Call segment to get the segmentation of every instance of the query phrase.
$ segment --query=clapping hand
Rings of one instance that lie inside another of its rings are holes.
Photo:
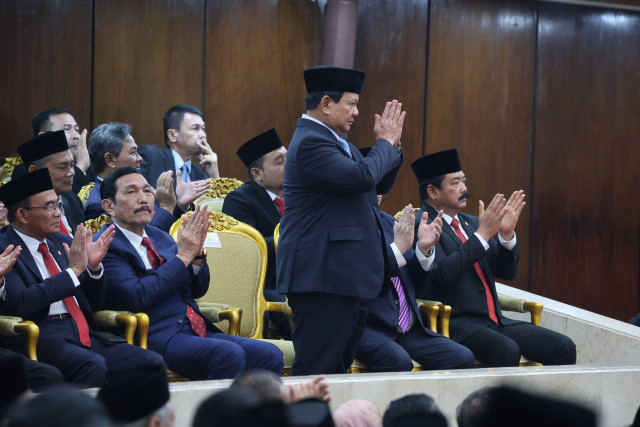
[[[374,131],[374,136],[376,141],[383,139],[389,141],[395,148],[397,145],[401,138],[404,119],[407,112],[402,111],[402,104],[395,100],[392,101],[386,103],[383,113],[380,115],[375,114]]]
[[[415,217],[412,205],[408,204],[403,210],[398,221],[395,222],[393,227],[394,233],[394,242],[399,251],[404,254],[413,244],[415,220]]]
[[[499,232],[504,240],[509,241],[513,239],[515,227],[522,211],[526,203],[524,201],[525,195],[522,189],[518,191],[514,191],[505,206],[505,214],[499,226]]]
[[[183,262],[187,266],[192,263],[195,257],[202,252],[204,242],[206,238],[209,225],[210,225],[209,214],[207,207],[201,209],[199,205],[190,217],[186,215],[183,216],[183,225],[179,227],[179,231],[177,243],[178,249],[178,256]]]
[[[195,201],[199,197],[207,193],[211,183],[209,179],[194,181],[186,183],[182,180],[182,173],[179,169],[176,173],[177,177],[176,192],[177,204],[183,211],[187,209],[189,205]]]
[[[161,208],[172,214],[176,204],[176,196],[173,187],[173,170],[162,172],[159,177],[156,184],[155,195],[156,200]]]
[[[437,217],[429,224],[427,223],[428,219],[428,212],[423,212],[418,230],[418,243],[419,249],[425,256],[438,241],[441,234],[442,224],[442,218],[443,212],[442,210],[438,212]]]
[[[88,132],[87,129],[84,129],[79,138],[79,142],[77,147],[76,160],[76,166],[84,172],[86,172],[90,165],[90,157],[88,152],[87,141],[86,142]]]
[[[85,235],[86,241],[86,247],[88,268],[92,271],[98,271],[101,263],[105,256],[115,234],[115,225],[112,225],[107,228],[96,241],[93,241],[93,233],[91,229],[88,229]]]
[[[0,256],[0,278],[3,278],[11,269],[15,263],[22,249],[21,246],[17,246],[14,250],[14,245],[9,245]]]
[[[485,211],[484,203],[481,199],[479,202],[479,227],[477,231],[485,241],[489,241],[496,233],[501,224],[502,220],[506,213],[506,200],[503,194],[496,194]]]

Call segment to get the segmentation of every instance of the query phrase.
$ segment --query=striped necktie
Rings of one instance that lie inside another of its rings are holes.
[[[403,334],[409,329],[410,325],[411,318],[410,313],[410,308],[403,288],[399,277],[398,276],[391,278],[392,283],[393,283],[396,290],[398,296],[399,308],[399,313],[398,324]]]

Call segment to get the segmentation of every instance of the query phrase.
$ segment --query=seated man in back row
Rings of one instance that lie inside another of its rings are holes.
[[[185,218],[176,243],[169,234],[148,225],[152,219],[154,202],[153,189],[136,168],[125,167],[117,170],[103,180],[101,187],[102,206],[116,225],[114,239],[104,259],[106,283],[108,287],[105,305],[113,309],[145,312],[150,316],[149,348],[161,354],[172,371],[192,380],[233,378],[245,369],[263,368],[281,374],[283,366],[283,354],[272,343],[224,334],[202,316],[194,299],[204,296],[209,286],[209,271],[203,246],[209,223],[207,211],[197,208],[190,219]],[[109,229],[106,224],[97,236]]]
[[[412,167],[419,183],[420,196],[423,202],[422,209],[417,212],[417,219],[426,211],[430,218],[435,218],[439,210],[444,211],[442,233],[436,247],[436,267],[430,281],[417,289],[417,297],[440,301],[453,307],[450,325],[451,338],[470,349],[479,360],[489,367],[518,366],[521,354],[534,361],[547,365],[576,364],[576,346],[570,338],[554,331],[527,323],[510,319],[502,315],[497,295],[494,276],[509,281],[517,275],[519,252],[516,240],[515,227],[525,204],[523,190],[514,192],[508,200],[501,194],[497,194],[485,210],[483,202],[479,202],[479,218],[459,212],[466,207],[468,196],[465,175],[462,171],[457,151],[452,149],[425,156],[413,162]],[[493,237],[497,232],[499,237],[499,245]]]

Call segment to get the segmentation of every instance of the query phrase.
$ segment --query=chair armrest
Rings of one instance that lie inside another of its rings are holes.
[[[39,335],[39,327],[31,321],[26,321],[19,317],[5,316],[0,316],[0,336],[6,337],[7,336],[13,336],[23,332],[26,336],[26,350],[27,356],[32,360],[37,361],[36,348]]]
[[[138,346],[144,349],[148,349],[148,335],[150,323],[150,319],[146,313],[141,312],[139,313],[134,313],[133,316],[137,319],[138,331]]]
[[[426,300],[417,300],[418,310],[426,316],[428,322],[428,326],[432,331],[437,333],[437,324],[438,314],[440,310],[439,302]]]
[[[451,306],[443,304],[439,304],[440,312],[439,311],[440,321],[440,334],[448,338],[450,337],[449,325],[452,308]]]
[[[501,310],[505,311],[509,311],[522,313],[529,312],[531,316],[531,323],[540,326],[541,314],[543,310],[543,304],[538,302],[530,302],[523,299],[499,295],[499,302]]]
[[[93,316],[98,325],[108,328],[118,326],[125,326],[124,337],[128,343],[133,345],[133,341],[138,322],[136,317],[131,312],[123,311],[104,310],[93,313]]]
[[[207,318],[211,323],[216,323],[226,319],[229,323],[229,335],[239,336],[240,325],[242,314],[242,309],[237,307],[233,307],[227,304],[206,302],[197,303],[203,316]]]

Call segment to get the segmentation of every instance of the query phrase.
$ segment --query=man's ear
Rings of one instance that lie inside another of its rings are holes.
[[[328,95],[324,95],[320,102],[320,106],[322,111],[325,115],[329,115],[330,113],[330,109],[331,105],[335,103]]]
[[[434,185],[430,184],[429,184],[427,188],[427,192],[428,194],[430,199],[435,200],[437,199],[437,189]]]
[[[113,168],[115,168],[115,157],[113,154],[113,153],[108,152],[104,154],[104,161],[106,166]]]
[[[36,165],[33,164],[29,166],[28,171],[30,173],[35,171],[39,169],[38,168]]]
[[[168,129],[167,132],[168,141],[171,143],[175,143],[177,139],[176,134],[177,133],[176,129]]]
[[[101,203],[101,205],[104,211],[111,216],[113,216],[114,210],[114,202],[110,199],[103,199]]]
[[[254,181],[259,182],[263,181],[262,180],[262,176],[263,172],[260,168],[254,167],[250,169],[250,172],[252,176]]]

